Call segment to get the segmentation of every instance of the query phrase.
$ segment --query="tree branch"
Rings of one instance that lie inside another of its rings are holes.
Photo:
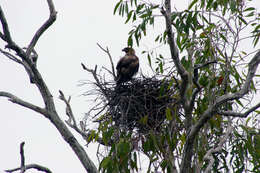
[[[39,113],[43,115],[47,118],[48,118],[48,115],[45,109],[39,107],[23,100],[17,97],[10,93],[6,92],[0,91],[0,96],[9,98],[9,102],[10,101],[14,103],[22,106],[32,110]]]
[[[100,88],[100,89],[102,92],[102,93],[106,94],[106,93],[105,89],[104,89],[102,84],[99,79],[97,75],[97,65],[96,65],[94,70],[92,69],[87,68],[82,62],[81,64],[83,69],[91,73],[94,78],[96,82],[95,85]]]
[[[25,171],[31,169],[37,169],[35,170],[41,171],[47,173],[52,173],[51,170],[43,166],[36,164],[29,164],[24,166]],[[6,170],[4,171],[10,173],[21,170],[21,168],[17,168],[13,169]]]
[[[21,162],[21,173],[24,173],[25,171],[25,161],[24,150],[24,146],[25,142],[23,142],[20,144],[20,148]]]
[[[252,107],[245,112],[244,113],[240,113],[231,111],[217,111],[218,114],[225,116],[238,117],[245,118],[251,113],[260,107],[260,103],[258,103],[258,104]]]
[[[31,42],[26,52],[12,41],[8,26],[3,12],[0,7],[0,20],[3,27],[3,34],[5,35],[0,37],[7,42],[7,48],[13,49],[22,60],[24,67],[29,69],[29,72],[33,74],[33,79],[41,94],[43,101],[44,99],[45,108],[43,109],[35,106],[18,98],[11,94],[6,92],[0,92],[0,96],[3,96],[9,98],[9,100],[15,103],[40,113],[50,120],[57,129],[63,138],[70,146],[77,156],[88,173],[98,173],[97,169],[94,164],[88,156],[83,148],[65,124],[60,118],[56,111],[56,108],[54,102],[53,97],[41,75],[33,61],[33,58],[31,58],[31,54],[34,49],[34,47],[42,33],[45,32],[48,27],[55,21],[56,17],[56,12],[52,0],[47,0],[50,12],[50,16],[48,20],[44,23],[36,33]]]
[[[20,60],[10,53],[5,51],[0,48],[0,52],[6,56],[6,57],[15,62],[19,64],[25,65],[24,64],[21,60]]]
[[[29,56],[32,52],[38,40],[43,33],[55,22],[57,13],[55,10],[54,4],[53,4],[52,0],[47,0],[48,5],[50,13],[49,17],[45,23],[40,27],[33,37],[33,38],[30,43],[27,50],[26,51],[26,55]]]
[[[43,171],[47,173],[51,173],[51,172],[48,168],[41,166],[37,164],[35,164],[25,165],[24,147],[25,142],[22,142],[20,145],[20,150],[21,162],[21,166],[18,168],[7,170],[5,170],[5,172],[9,172],[10,173],[16,171],[21,170],[20,173],[24,173],[27,170],[32,168],[36,169],[40,171]]]
[[[2,9],[0,5],[0,20],[2,25],[3,33],[3,35],[1,32],[1,37],[4,41],[8,42],[12,42],[11,36],[10,33],[8,24]]]
[[[182,79],[182,82],[180,88],[180,93],[182,100],[183,103],[186,104],[187,99],[185,99],[185,95],[188,85],[189,74],[188,73],[183,66],[180,61],[179,57],[179,53],[177,47],[175,43],[175,39],[174,34],[172,30],[171,21],[171,0],[165,0],[165,9],[163,8],[162,7],[161,12],[165,18],[166,24],[166,30],[168,38],[169,45],[171,53],[171,56],[176,67],[177,71],[180,75]],[[185,104],[184,106],[186,106]]]
[[[24,51],[15,44],[12,39],[11,36],[8,24],[3,11],[0,5],[0,20],[2,25],[3,31],[3,35],[2,33],[0,34],[1,38],[2,39],[8,43],[8,45],[6,47],[11,49],[15,51],[18,55],[19,56],[23,59],[26,59],[26,55]]]
[[[69,119],[70,120],[65,121],[67,124],[69,126],[75,130],[75,131],[81,135],[83,139],[87,141],[91,134],[90,132],[89,134],[87,130],[83,130],[79,128],[76,121],[70,105],[70,97],[69,97],[68,101],[65,97],[62,91],[58,91],[60,92],[60,96],[59,97],[66,105],[66,114],[68,115]],[[104,143],[103,139],[99,137],[97,137],[96,141],[101,144],[107,146],[111,146],[112,142],[112,140],[107,143],[109,144]],[[83,128],[85,128],[84,126]]]

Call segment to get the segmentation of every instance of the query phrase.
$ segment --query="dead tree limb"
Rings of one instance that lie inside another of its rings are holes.
[[[31,169],[35,169],[39,171],[41,171],[47,173],[51,173],[53,172],[49,169],[40,165],[36,164],[27,164],[29,165],[25,165],[24,169],[27,170]],[[17,171],[21,170],[19,169],[21,168],[14,168],[16,169],[5,170],[5,172],[11,173]]]
[[[4,171],[10,173],[17,171],[21,170],[20,171],[20,173],[22,173],[26,172],[26,170],[32,169],[36,169],[40,171],[42,171],[48,173],[52,173],[49,169],[43,166],[36,164],[32,164],[26,165],[25,162],[24,148],[25,142],[22,142],[20,145],[20,150],[21,162],[21,166],[17,168],[6,170]]]
[[[69,119],[70,120],[66,120],[67,125],[74,129],[75,131],[81,135],[83,139],[87,141],[91,134],[88,130],[84,130],[85,128],[85,126],[84,126],[81,128],[79,127],[77,123],[74,115],[72,111],[72,109],[70,105],[70,101],[71,97],[68,98],[70,99],[66,99],[65,96],[62,91],[59,91],[60,95],[59,97],[66,105],[66,114],[68,115]],[[97,136],[96,141],[99,143],[103,145],[107,145],[103,142],[102,138],[98,137]]]
[[[52,94],[51,93],[36,66],[36,65],[32,58],[31,53],[38,54],[34,51],[34,47],[42,34],[53,24],[56,19],[57,12],[55,10],[54,5],[52,0],[46,0],[49,8],[50,15],[48,19],[39,29],[35,34],[28,47],[25,51],[15,43],[12,39],[7,21],[1,6],[0,7],[0,20],[2,27],[3,32],[0,32],[0,36],[2,40],[6,42],[7,45],[5,47],[10,49],[16,53],[16,58],[14,58],[8,54],[4,53],[4,55],[13,60],[24,66],[25,69],[28,70],[28,74],[33,78],[33,82],[38,88],[42,98],[44,102],[45,107],[41,108],[30,103],[26,102],[11,94],[6,92],[0,92],[0,96],[9,98],[9,100],[24,107],[28,108],[41,114],[48,118],[57,129],[63,138],[70,146],[75,153],[88,173],[96,173],[98,172],[96,167],[83,148],[65,124],[60,118],[56,110]],[[17,61],[18,58],[21,61]]]

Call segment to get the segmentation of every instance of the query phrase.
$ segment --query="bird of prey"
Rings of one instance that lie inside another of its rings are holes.
[[[135,55],[135,51],[133,48],[127,47],[121,50],[124,51],[126,53],[125,56],[120,59],[116,67],[117,71],[116,83],[119,84],[129,81],[138,71],[139,67],[139,60],[137,56]]]

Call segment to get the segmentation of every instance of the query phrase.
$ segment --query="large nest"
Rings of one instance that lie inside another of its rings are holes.
[[[178,110],[179,108],[177,99],[178,95],[177,89],[172,79],[159,79],[155,77],[150,78],[146,77],[139,78],[133,79],[131,81],[117,86],[109,84],[104,84],[103,88],[100,91],[103,96],[106,107],[106,112],[102,119],[99,119],[99,121],[109,120],[108,119],[112,120],[114,125],[123,129],[130,130],[136,129],[140,132],[144,132],[151,129],[156,130],[160,130],[161,126],[168,120],[169,120],[179,112]]]

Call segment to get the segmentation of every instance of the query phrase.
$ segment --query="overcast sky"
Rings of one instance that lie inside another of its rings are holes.
[[[97,42],[104,46],[108,46],[115,62],[124,54],[120,50],[127,45],[127,33],[131,29],[131,25],[125,25],[124,20],[120,17],[112,15],[114,6],[117,1],[113,0],[94,1],[80,0],[75,1],[67,0],[54,0],[55,6],[58,13],[57,21],[45,32],[38,42],[36,48],[39,55],[37,66],[46,82],[54,97],[58,111],[62,119],[66,119],[64,103],[58,99],[58,90],[62,90],[67,96],[72,95],[72,106],[77,119],[80,120],[88,110],[89,106],[88,98],[80,96],[87,88],[78,86],[80,80],[88,79],[92,80],[91,76],[81,69],[80,63],[82,62],[89,67],[94,67],[97,63],[100,67],[103,65],[109,67],[109,61],[106,55],[96,45]],[[25,140],[25,148],[26,164],[37,163],[50,168],[54,173],[65,172],[74,172],[81,173],[85,172],[79,160],[51,123],[44,117],[32,111],[13,104],[0,97],[0,115],[1,119],[0,126],[0,172],[6,169],[14,168],[20,165],[19,144]],[[16,43],[22,47],[26,47],[37,29],[40,27],[47,18],[49,14],[46,0],[1,0],[0,3],[6,15],[13,39]],[[1,80],[0,91],[7,91],[13,94],[37,105],[43,105],[37,88],[29,83],[29,79],[26,73],[22,67],[9,60],[0,53],[0,78]],[[144,48],[151,48],[153,44],[153,39],[146,39],[141,43],[141,47],[135,51],[139,54]],[[94,143],[85,148],[89,156],[96,162],[96,148]],[[147,67],[147,63],[146,58],[141,59],[141,69],[145,74]],[[188,2],[180,1],[184,7]],[[86,143],[78,136],[82,144]],[[160,26],[158,30],[165,29]],[[0,41],[1,48],[4,44]],[[157,31],[151,30],[151,34]]]

